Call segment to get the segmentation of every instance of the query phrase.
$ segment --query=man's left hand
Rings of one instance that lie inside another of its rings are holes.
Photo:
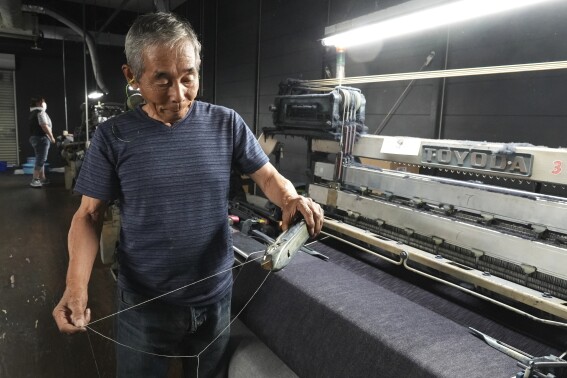
[[[301,213],[305,221],[311,237],[317,236],[320,232],[322,228],[324,219],[324,213],[322,208],[310,198],[299,195],[295,195],[286,199],[284,206],[282,208],[282,228],[284,231],[288,229],[298,213]]]

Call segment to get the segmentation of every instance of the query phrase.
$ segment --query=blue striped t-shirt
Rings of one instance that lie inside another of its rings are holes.
[[[165,293],[229,269],[233,262],[232,240],[227,220],[230,173],[232,164],[242,173],[253,173],[267,163],[268,159],[242,118],[234,111],[223,107],[195,101],[185,118],[169,127],[147,116],[140,108],[113,118],[98,126],[84,160],[75,188],[80,194],[103,200],[119,199],[121,210],[121,231],[118,258],[120,265],[119,286],[152,297]],[[231,272],[227,271],[164,297],[163,300],[180,304],[208,304],[218,299],[231,285]]]

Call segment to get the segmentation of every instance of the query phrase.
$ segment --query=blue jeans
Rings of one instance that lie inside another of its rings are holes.
[[[230,324],[230,307],[232,290],[228,291],[218,302],[204,306],[185,306],[166,303],[158,299],[121,313],[116,316],[116,339],[120,343],[139,350],[164,355],[190,356],[199,354],[203,349],[208,348],[200,355],[197,375],[197,357],[182,358],[184,377],[206,378],[216,376],[226,368],[226,352],[230,333],[229,328],[222,332]],[[131,377],[142,378],[166,377],[171,358],[150,355],[116,344],[117,378]],[[118,309],[122,310],[148,299],[143,296],[118,288]],[[223,333],[209,346],[208,346],[221,332]]]
[[[46,162],[50,145],[51,144],[49,138],[46,136],[30,136],[29,140],[34,150],[36,159],[35,162],[35,169],[38,170],[42,168]]]

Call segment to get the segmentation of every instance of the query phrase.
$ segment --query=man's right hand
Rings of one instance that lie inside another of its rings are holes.
[[[62,333],[72,334],[86,331],[86,325],[90,322],[91,318],[90,309],[86,308],[88,299],[87,289],[81,289],[75,290],[68,287],[65,291],[60,301],[53,311],[52,314],[59,329]]]

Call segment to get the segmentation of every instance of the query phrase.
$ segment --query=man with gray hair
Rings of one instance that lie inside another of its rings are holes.
[[[189,24],[168,12],[139,16],[128,32],[125,47],[127,62],[122,68],[126,80],[141,93],[145,102],[133,110],[98,126],[74,189],[83,195],[80,206],[73,218],[69,233],[69,263],[65,291],[53,314],[59,328],[64,334],[84,331],[91,318],[88,302],[87,286],[97,252],[103,215],[108,202],[119,199],[122,225],[117,257],[119,263],[117,333],[117,377],[166,377],[168,369],[168,356],[200,356],[184,359],[184,376],[211,377],[222,367],[228,338],[228,331],[232,285],[231,269],[233,262],[232,240],[227,218],[230,173],[232,166],[250,176],[270,200],[282,209],[283,229],[287,228],[299,212],[304,218],[312,236],[318,235],[323,223],[323,212],[319,205],[297,193],[292,184],[277,172],[240,116],[233,110],[195,100],[199,86],[200,44]]]

